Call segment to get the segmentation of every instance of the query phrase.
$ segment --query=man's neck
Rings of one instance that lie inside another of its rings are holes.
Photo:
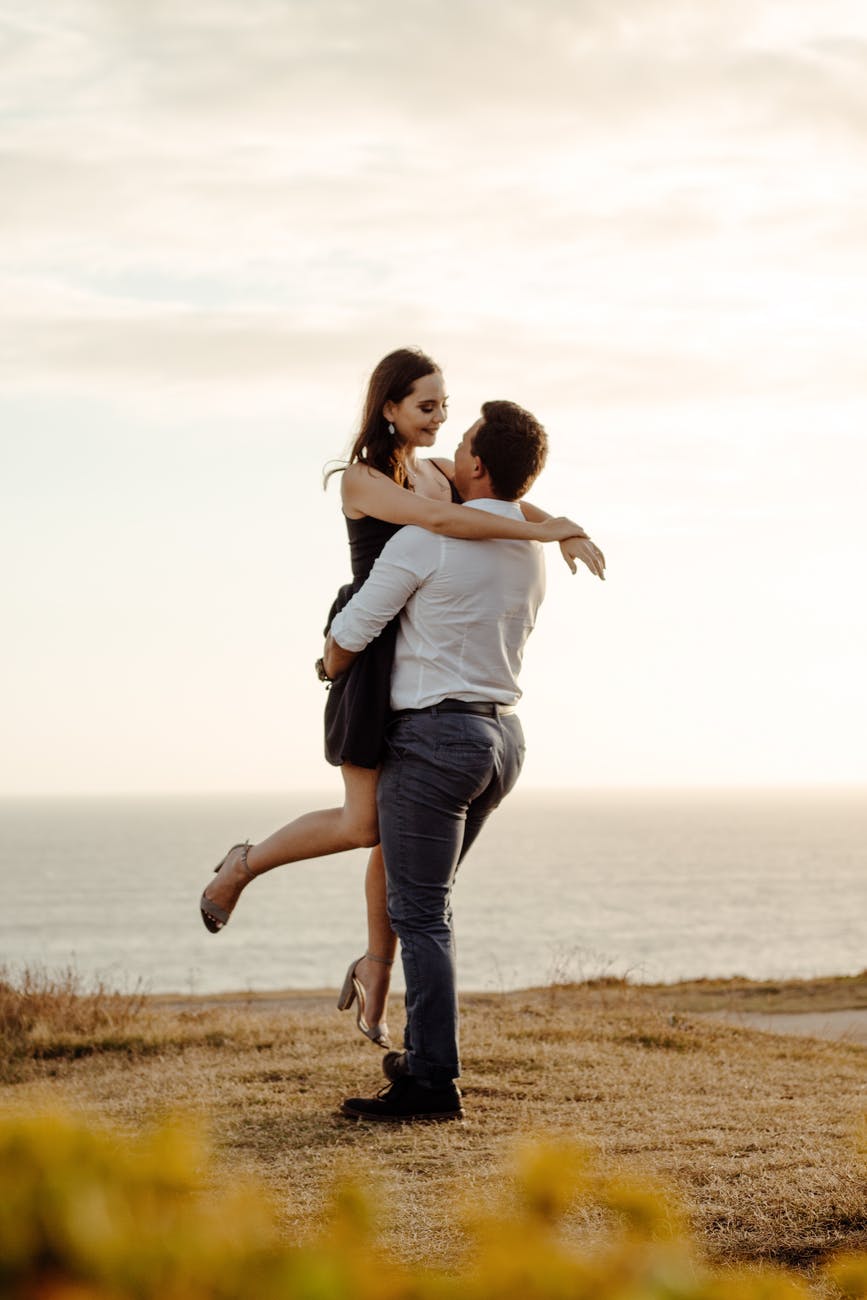
[[[492,500],[505,500],[502,498],[498,497],[489,485],[473,483],[464,498],[464,502],[487,499]]]

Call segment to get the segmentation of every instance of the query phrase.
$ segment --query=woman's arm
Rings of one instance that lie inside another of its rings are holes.
[[[511,538],[548,542],[583,536],[583,530],[570,519],[547,517],[539,521],[520,520],[471,509],[453,503],[428,499],[400,487],[385,475],[369,466],[354,463],[344,472],[342,484],[343,505],[346,513],[357,518],[365,515],[399,525],[414,524],[436,533],[467,539]]]
[[[560,540],[560,548],[563,559],[573,574],[577,571],[576,560],[581,560],[594,575],[604,580],[605,561],[603,553],[596,547],[585,530],[581,529],[573,538]],[[522,501],[518,503],[526,519],[537,522],[541,522],[551,517],[540,508],[527,501]]]
[[[526,520],[536,523],[542,523],[552,517],[548,513],[526,500],[522,500],[518,503]],[[588,533],[581,527],[575,535],[581,537],[587,537]]]
[[[577,571],[576,560],[581,560],[592,574],[604,581],[606,564],[604,555],[588,536],[565,539],[560,542],[560,549],[564,560],[573,574]]]

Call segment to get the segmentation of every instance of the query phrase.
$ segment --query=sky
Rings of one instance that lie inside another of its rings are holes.
[[[552,455],[530,499],[582,522],[607,554],[608,581],[570,574],[551,548],[548,596],[526,653],[521,713],[528,739],[525,787],[797,785],[867,783],[867,602],[863,599],[867,470],[867,11],[860,0],[439,0],[186,0],[0,0],[0,523],[4,661],[0,793],[340,789],[321,752],[322,687],[313,674],[326,611],[349,566],[337,486],[322,490],[322,469],[350,445],[370,369],[392,347],[420,345],[442,364],[452,407],[437,448],[448,456],[487,398],[511,398],[532,410],[548,428]]]

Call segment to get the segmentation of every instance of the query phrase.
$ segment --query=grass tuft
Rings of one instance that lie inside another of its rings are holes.
[[[215,1014],[191,1014],[183,1009],[165,1011],[141,989],[128,994],[110,988],[100,980],[88,985],[72,968],[55,973],[27,967],[16,978],[0,966],[0,1083],[19,1083],[33,1076],[34,1069],[41,1062],[80,1061],[90,1058],[119,1057],[134,1060],[180,1053],[195,1046],[218,1050],[229,1048],[251,1049],[267,1055],[274,1048],[273,1036],[262,1037],[261,1026],[236,1008],[226,1007]]]
[[[0,1079],[9,1080],[19,1076],[21,1063],[28,1059],[52,1059],[59,1055],[71,1056],[87,1054],[100,1050],[119,1050],[114,1044],[120,1041],[134,1021],[142,1014],[147,997],[140,989],[130,994],[111,989],[99,980],[89,985],[70,967],[53,974],[38,968],[25,967],[16,980],[5,967],[0,967]]]
[[[670,1034],[662,1033],[634,1032],[620,1037],[619,1041],[625,1044],[632,1044],[646,1049],[685,1052],[695,1049],[698,1045],[682,1036],[678,1037]]]

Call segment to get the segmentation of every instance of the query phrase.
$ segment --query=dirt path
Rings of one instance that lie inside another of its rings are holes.
[[[803,1012],[786,1012],[764,1013],[742,1011],[701,1013],[712,1019],[722,1020],[729,1024],[785,1035],[800,1035],[840,1042],[846,1042],[867,1045],[867,1010],[861,1009]]]

